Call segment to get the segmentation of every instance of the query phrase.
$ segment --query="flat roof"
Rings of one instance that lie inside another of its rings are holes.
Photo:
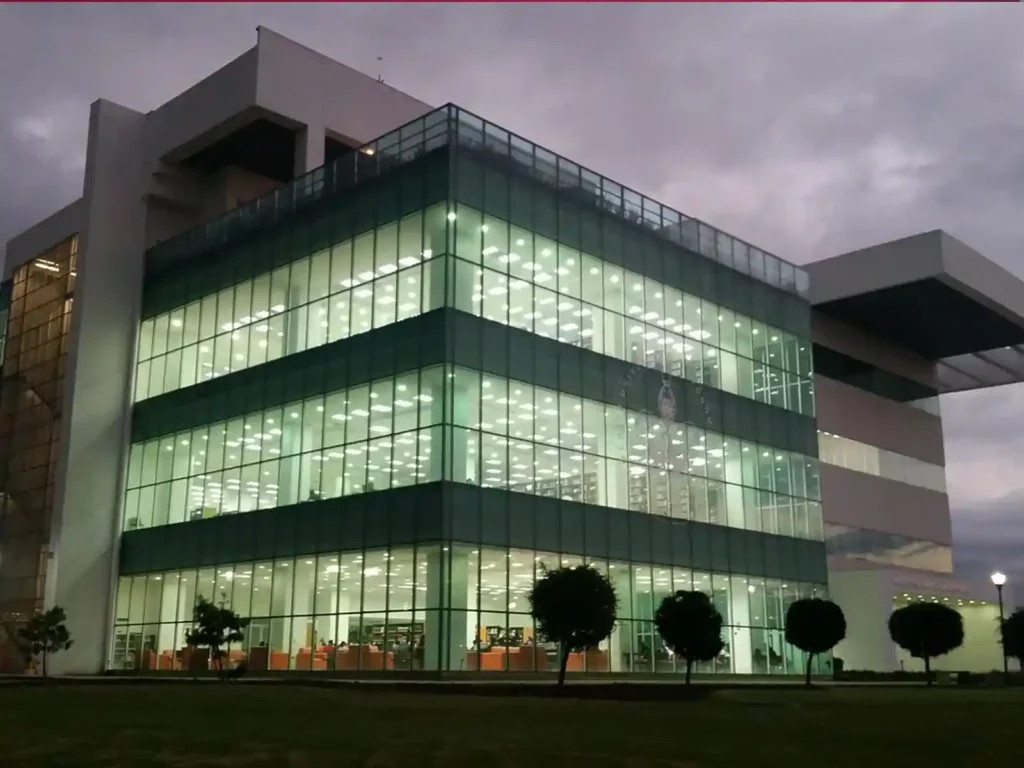
[[[1024,281],[939,229],[844,254],[805,265],[810,277],[810,299],[817,310],[842,322],[888,340],[936,363],[940,392],[963,391],[1024,381]]]

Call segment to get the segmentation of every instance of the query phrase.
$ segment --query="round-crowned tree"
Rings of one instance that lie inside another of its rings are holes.
[[[550,640],[560,644],[558,685],[564,684],[569,654],[592,648],[611,634],[616,621],[617,597],[608,578],[593,568],[580,566],[556,568],[546,572],[535,584],[529,596],[532,615],[536,622],[538,631]]]
[[[912,656],[923,660],[927,684],[932,685],[931,666],[931,659],[944,655],[961,646],[964,639],[963,618],[956,610],[940,603],[919,602],[910,604],[896,610],[890,615],[888,626],[891,639]]]
[[[690,684],[693,661],[710,661],[720,653],[724,645],[721,635],[723,619],[708,595],[702,592],[681,590],[665,597],[654,614],[655,626],[666,645],[686,662],[685,683]]]
[[[813,659],[816,655],[829,652],[846,637],[846,620],[841,608],[835,603],[829,600],[818,598],[806,598],[797,600],[788,607],[785,618],[785,639],[789,643],[807,654],[805,684],[811,686],[811,672]]]
[[[1003,621],[1002,633],[1003,650],[1008,657],[1017,659],[1024,664],[1024,609],[1018,609]]]

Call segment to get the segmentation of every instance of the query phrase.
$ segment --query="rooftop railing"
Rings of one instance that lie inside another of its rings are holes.
[[[460,146],[486,155],[490,162],[501,164],[588,204],[644,228],[665,239],[782,290],[807,298],[809,289],[808,273],[785,261],[698,220],[684,215],[450,103],[425,115],[225,215],[152,247],[146,256],[150,264],[158,266],[231,241],[245,233],[288,217],[303,207],[378,176],[442,146]]]

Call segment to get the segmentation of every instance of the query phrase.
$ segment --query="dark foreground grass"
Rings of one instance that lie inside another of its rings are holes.
[[[1020,729],[1024,690],[836,688],[811,691],[743,689],[717,692],[707,701],[632,703],[339,690],[293,686],[197,683],[193,685],[0,686],[0,766],[239,766],[297,768],[356,766],[368,768],[528,768],[559,767],[716,768],[720,766],[756,766],[760,768],[928,766],[1020,766],[1024,757],[1024,734]]]

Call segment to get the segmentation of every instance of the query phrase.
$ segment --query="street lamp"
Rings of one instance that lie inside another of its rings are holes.
[[[1003,596],[1003,587],[1007,580],[1006,574],[996,571],[991,574],[991,580],[997,589],[999,612],[1000,642],[1003,661],[1004,683],[1008,685],[1009,681],[1008,660],[1005,645],[1005,638]]]

